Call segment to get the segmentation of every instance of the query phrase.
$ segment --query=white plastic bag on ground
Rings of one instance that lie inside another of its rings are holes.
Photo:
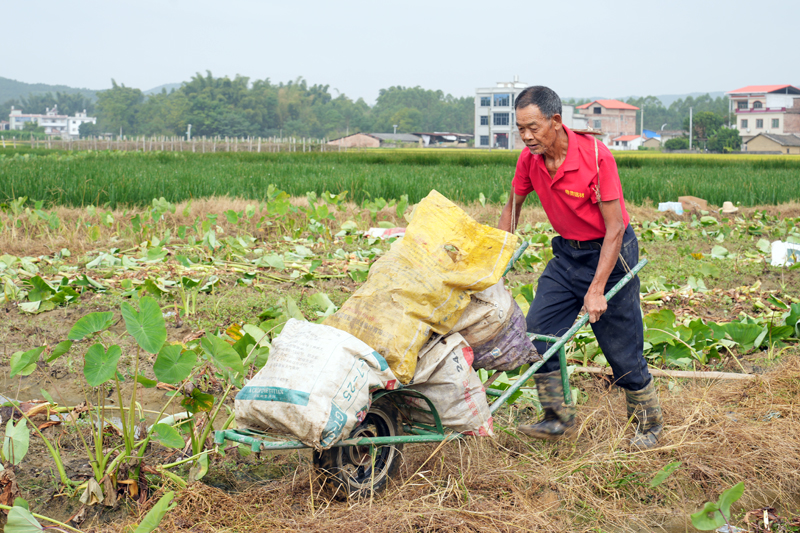
[[[370,406],[370,391],[382,388],[391,390],[397,387],[398,382],[384,358],[360,340],[347,333],[332,327],[291,319],[286,324],[281,333],[273,342],[271,353],[266,365],[248,382],[234,399],[237,426],[262,430],[269,429],[292,434],[304,443],[319,450],[328,448],[351,432],[354,426],[363,420]]]
[[[483,291],[471,294],[471,300],[452,331],[460,333],[470,346],[480,345],[492,339],[501,332],[509,319],[514,302],[510,292],[505,287],[502,280]]]
[[[486,436],[493,436],[493,422],[487,401],[484,387],[477,374],[471,367],[472,361],[472,350],[460,334],[454,333],[442,338],[436,338],[423,348],[417,364],[415,375],[408,387],[423,394],[431,400],[444,426],[464,434]],[[409,417],[416,421],[433,425],[434,419],[426,402],[422,399],[403,396],[410,408],[404,410]]]

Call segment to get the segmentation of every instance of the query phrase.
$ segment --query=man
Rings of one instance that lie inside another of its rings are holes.
[[[553,256],[540,277],[535,297],[527,316],[528,332],[558,336],[564,334],[573,324],[582,308],[589,314],[589,321],[601,348],[614,373],[615,383],[625,390],[628,415],[637,425],[631,446],[645,450],[656,445],[664,424],[655,388],[643,355],[643,328],[639,297],[639,279],[634,278],[607,303],[603,295],[638,262],[638,241],[629,223],[615,160],[607,147],[592,136],[573,132],[562,123],[560,97],[548,87],[532,86],[521,92],[515,102],[517,126],[525,146],[518,160],[509,200],[501,215],[499,228],[511,232],[516,228],[523,203],[532,190],[536,192],[552,226],[560,234],[552,239]],[[537,423],[518,427],[521,432],[536,438],[556,440],[574,428],[574,411],[564,404],[558,357],[545,363],[534,376],[545,417]],[[536,341],[534,346],[543,354],[550,345]]]

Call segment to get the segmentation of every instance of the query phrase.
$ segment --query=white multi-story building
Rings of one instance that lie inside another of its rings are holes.
[[[475,99],[475,128],[474,133],[475,147],[484,148],[520,149],[524,147],[517,130],[514,108],[514,102],[517,96],[530,85],[520,82],[517,75],[512,82],[498,82],[495,87],[477,89]],[[575,113],[574,106],[562,105],[562,121],[568,128],[583,129],[587,128],[588,124],[587,118],[583,115]]]
[[[58,136],[64,139],[78,138],[80,125],[84,123],[89,123],[96,124],[96,117],[88,117],[85,111],[76,113],[75,116],[60,115],[56,105],[52,109],[47,108],[45,114],[23,114],[21,109],[16,109],[12,106],[9,118],[9,130],[23,130],[26,123],[31,122],[36,123],[38,127],[44,127],[46,135]]]
[[[795,133],[800,133],[800,88],[790,85],[761,85],[759,86],[749,86],[725,93],[729,96],[735,119],[735,127],[738,129],[744,143],[760,134],[772,134],[781,135]]]

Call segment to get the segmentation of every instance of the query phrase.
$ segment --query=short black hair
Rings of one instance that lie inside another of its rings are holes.
[[[562,104],[560,99],[556,92],[549,88],[544,86],[531,86],[524,89],[517,97],[515,101],[515,110],[521,109],[530,105],[534,105],[538,107],[542,114],[548,119],[557,114],[562,115]]]

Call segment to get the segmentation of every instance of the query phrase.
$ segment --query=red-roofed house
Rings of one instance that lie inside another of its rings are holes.
[[[576,107],[587,116],[590,128],[604,132],[604,140],[609,146],[613,146],[612,140],[620,136],[636,134],[636,119],[639,108],[618,100],[601,99]]]
[[[739,131],[744,143],[761,133],[781,135],[795,133],[800,133],[800,88],[786,84],[781,85],[753,85],[727,92],[736,118],[736,126]]]
[[[644,141],[645,139],[640,135],[622,135],[613,139],[611,146],[612,149],[617,150],[638,150]]]

